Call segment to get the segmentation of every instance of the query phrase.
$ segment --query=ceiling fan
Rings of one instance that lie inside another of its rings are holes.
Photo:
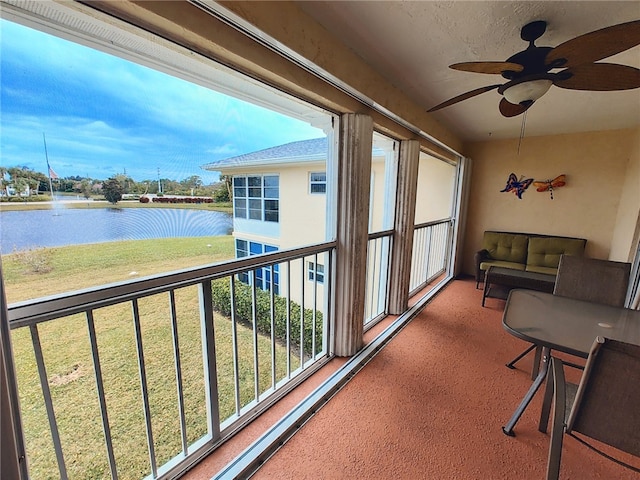
[[[513,117],[523,113],[529,108],[554,85],[561,88],[577,90],[604,91],[626,90],[640,87],[640,69],[631,66],[608,63],[594,63],[640,44],[640,19],[608,27],[582,35],[567,41],[553,48],[536,46],[534,42],[544,34],[547,25],[546,21],[534,21],[521,28],[521,39],[530,43],[526,49],[513,55],[505,61],[467,62],[450,65],[452,69],[477,73],[498,74],[508,80],[506,83],[486,86],[461,94],[431,108],[428,112],[432,112],[495,89],[503,96],[499,105],[500,113],[506,117]]]

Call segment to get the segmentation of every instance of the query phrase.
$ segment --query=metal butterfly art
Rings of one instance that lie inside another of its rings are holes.
[[[521,176],[519,181],[515,173],[511,173],[508,178],[507,183],[504,189],[499,192],[512,192],[520,199],[522,199],[522,195],[526,189],[530,186],[533,181],[533,178],[525,179],[523,181],[523,176]]]
[[[537,189],[538,192],[543,192],[548,190],[550,193],[550,197],[553,201],[553,189],[561,187],[566,185],[566,175],[562,174],[551,180],[537,181],[533,182],[533,184]]]

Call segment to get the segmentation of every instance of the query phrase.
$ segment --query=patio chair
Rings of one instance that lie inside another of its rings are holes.
[[[619,307],[623,307],[626,299],[631,269],[631,264],[622,262],[587,258],[582,256],[561,255],[553,294],[601,304]],[[532,375],[532,379],[536,376],[541,356],[541,348],[531,344],[527,349],[508,363],[507,367],[514,368],[514,364],[536,347],[536,353]],[[565,365],[577,368],[583,368],[580,365],[565,361]]]
[[[598,337],[594,342],[578,387],[565,382],[562,360],[552,357],[550,377],[547,388],[553,388],[554,410],[547,469],[547,480],[558,479],[559,475],[564,434],[569,435],[601,455],[633,471],[640,473],[640,468],[606,453],[589,442],[589,438],[615,448],[618,454],[622,451],[640,458],[640,382],[629,380],[640,377],[640,346]],[[540,431],[545,431],[548,418],[544,405],[541,417]]]
[[[612,306],[623,307],[626,298],[631,268],[631,264],[627,263],[573,256],[563,255],[560,260],[554,291],[553,294]]]

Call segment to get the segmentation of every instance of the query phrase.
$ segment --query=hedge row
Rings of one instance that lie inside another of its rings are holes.
[[[0,202],[16,203],[39,202],[50,201],[51,197],[47,195],[34,195],[27,197],[18,196],[18,195],[8,197],[3,195],[4,196],[0,196]]]
[[[213,203],[213,199],[209,197],[153,197],[152,202],[157,203],[169,203],[173,204],[182,203],[193,203],[197,204],[202,203]],[[142,202],[142,196],[141,199]]]
[[[252,303],[252,287],[246,284],[234,279],[235,293],[236,318],[238,322],[251,327],[253,322]],[[271,335],[271,293],[256,288],[256,312],[258,332],[265,335]],[[225,316],[231,317],[230,286],[229,278],[212,281],[212,288],[213,306],[216,311]],[[274,294],[275,337],[284,343],[287,338],[287,303],[285,298]],[[300,334],[301,306],[294,302],[290,302],[290,344],[294,347],[300,347]],[[313,309],[304,309],[304,352],[307,357],[311,354],[313,346]],[[316,354],[322,350],[323,317],[321,311],[316,311]]]

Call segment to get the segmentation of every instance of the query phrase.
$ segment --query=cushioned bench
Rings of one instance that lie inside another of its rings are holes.
[[[586,239],[571,237],[566,237],[546,235],[509,232],[485,231],[481,250],[475,254],[476,280],[476,288],[484,279],[486,270],[493,266],[528,272],[532,272],[556,276],[561,255],[583,255],[586,244]]]

